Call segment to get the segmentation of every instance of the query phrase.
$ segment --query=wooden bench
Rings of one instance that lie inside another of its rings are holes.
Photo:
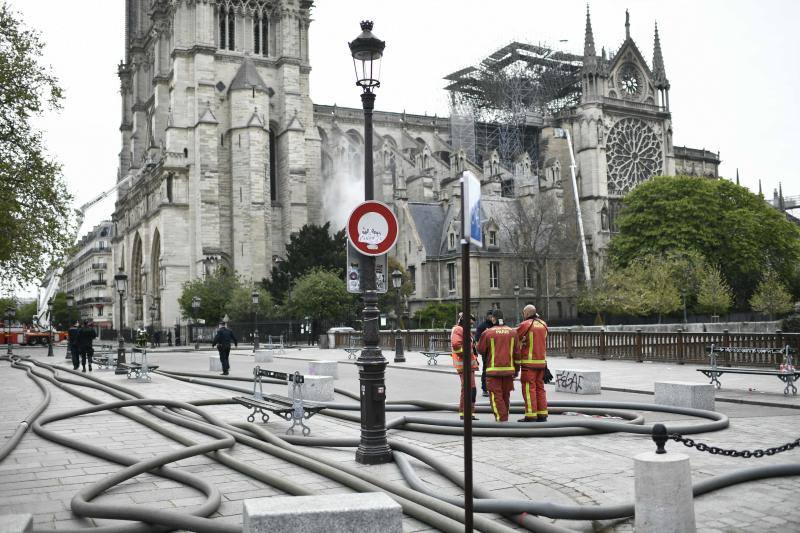
[[[263,423],[267,423],[270,417],[266,411],[271,412],[287,421],[291,421],[292,425],[287,429],[286,434],[293,434],[295,427],[299,425],[302,429],[303,436],[308,436],[311,430],[304,422],[327,406],[323,404],[303,400],[301,387],[305,377],[297,372],[290,374],[262,369],[257,365],[253,371],[254,376],[253,395],[234,397],[233,400],[240,404],[253,410],[247,417],[248,422],[254,422],[256,414],[260,414]],[[264,377],[282,380],[292,383],[292,398],[275,394],[263,395],[262,381]]]
[[[795,369],[793,365],[792,349],[787,345],[783,349],[773,348],[727,347],[720,347],[713,344],[709,347],[710,366],[695,369],[710,378],[710,384],[714,385],[717,389],[721,388],[720,376],[725,373],[738,374],[776,376],[781,382],[785,383],[784,394],[788,395],[790,391],[793,395],[797,395],[797,388],[794,383],[800,378],[800,371]],[[737,367],[720,367],[717,363],[718,354],[739,355],[756,355],[772,357],[777,356],[783,356],[783,362],[779,369],[768,369]]]

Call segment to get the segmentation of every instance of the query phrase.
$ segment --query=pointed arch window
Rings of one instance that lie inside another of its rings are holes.
[[[269,134],[269,167],[270,193],[271,201],[273,202],[277,201],[277,172],[276,174],[277,166],[277,150],[274,129],[270,127]]]
[[[234,8],[222,6],[219,11],[219,45],[220,49],[235,50],[235,12]]]
[[[269,48],[269,20],[263,13],[258,13],[254,15],[253,24],[253,31],[254,53],[258,55],[268,56]]]

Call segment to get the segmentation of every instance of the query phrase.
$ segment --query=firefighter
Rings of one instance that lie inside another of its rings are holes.
[[[460,378],[460,391],[459,414],[461,419],[464,420],[464,368],[463,359],[464,337],[463,325],[466,321],[463,313],[459,313],[457,324],[452,328],[451,335],[451,344],[453,364]],[[474,415],[475,409],[476,392],[474,371],[478,369],[477,357],[474,348],[471,351],[471,367],[474,372],[470,372],[471,380],[470,385],[473,420],[479,419]],[[470,343],[472,343],[471,333],[468,328],[468,338]],[[470,328],[474,320],[474,316],[470,315]]]
[[[537,314],[535,306],[528,305],[523,308],[523,321],[517,328],[518,349],[515,364],[521,369],[520,380],[525,408],[525,417],[518,421],[522,422],[547,422],[548,415],[546,394],[543,381],[546,367],[546,339],[548,331],[547,325]]]
[[[483,332],[478,344],[478,352],[487,354],[488,364],[484,371],[487,375],[487,387],[489,391],[491,408],[497,422],[507,422],[510,408],[510,394],[514,387],[514,379],[518,370],[515,366],[514,361],[516,338],[516,333],[514,329],[504,325],[501,310],[494,310],[496,324]]]

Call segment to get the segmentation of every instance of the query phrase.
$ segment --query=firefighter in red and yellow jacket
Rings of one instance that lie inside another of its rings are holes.
[[[548,417],[547,402],[543,379],[547,364],[546,359],[546,339],[548,331],[547,324],[537,315],[535,305],[526,305],[523,310],[523,322],[517,327],[516,334],[518,341],[518,348],[515,363],[521,370],[520,379],[525,407],[525,417],[519,422],[545,422]]]
[[[496,309],[495,314],[498,323],[483,332],[478,344],[479,353],[486,353],[488,363],[484,371],[487,375],[487,388],[490,394],[490,401],[496,422],[507,422],[510,405],[510,394],[514,387],[514,380],[517,370],[514,364],[514,359],[516,339],[516,333],[514,329],[504,325],[500,312]]]
[[[459,313],[457,324],[452,328],[451,335],[451,344],[453,364],[460,378],[460,392],[459,413],[462,420],[464,416],[464,367],[463,360],[464,338],[464,330],[463,326],[464,320],[463,313]],[[473,419],[478,420],[474,415],[475,411],[476,392],[475,385],[475,376],[473,371],[471,382],[471,398]],[[471,351],[471,365],[474,372],[478,368],[477,357],[474,348]],[[468,334],[468,342],[472,343],[471,334]],[[470,325],[474,321],[474,317],[470,315]]]

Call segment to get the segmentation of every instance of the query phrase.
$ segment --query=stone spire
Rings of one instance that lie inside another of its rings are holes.
[[[626,40],[630,40],[630,21],[629,12],[626,8],[625,33],[626,31]]]
[[[762,186],[761,179],[757,180],[759,181],[758,195],[763,199],[764,197],[762,189]]]
[[[596,53],[592,28],[591,24],[589,6],[587,2],[586,15],[585,38],[584,53],[584,57],[592,57],[596,56]]]
[[[784,198],[782,191],[782,184],[783,183],[779,182],[779,204],[778,206],[781,211],[785,211],[785,207]]]
[[[740,182],[739,171],[737,167],[736,172],[736,184],[739,185],[740,185]]]
[[[661,88],[670,86],[665,71],[664,62],[661,49],[657,23],[655,25],[653,61],[653,72],[657,87]]]

